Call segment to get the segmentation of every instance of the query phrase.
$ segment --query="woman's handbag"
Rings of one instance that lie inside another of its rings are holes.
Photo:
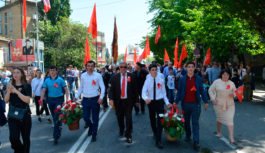
[[[22,120],[23,119],[25,114],[27,110],[27,109],[15,107],[15,106],[10,105],[8,115],[9,118],[17,119],[18,120]]]

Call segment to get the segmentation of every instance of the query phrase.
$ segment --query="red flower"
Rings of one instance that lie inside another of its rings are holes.
[[[92,82],[92,85],[96,85],[96,83],[94,79]]]
[[[66,104],[71,105],[72,105],[72,101],[70,100],[66,102]]]
[[[196,87],[194,86],[189,90],[192,91],[196,91]]]
[[[68,109],[70,107],[67,105],[66,104],[65,109]]]
[[[61,105],[64,106],[66,104],[64,103]]]
[[[66,120],[62,120],[63,123],[66,123]]]
[[[171,120],[172,118],[174,114],[175,113],[171,112],[169,114],[168,112],[168,116],[170,117]]]
[[[52,86],[58,88],[58,84],[56,83]]]
[[[61,108],[61,106],[59,104],[57,107],[58,112]]]
[[[131,82],[131,80],[130,75],[127,79],[127,82]]]
[[[57,113],[58,112],[56,108],[54,111],[54,113]]]
[[[167,121],[167,126],[170,127],[170,123],[168,122]]]
[[[184,115],[184,110],[182,110],[182,114]]]
[[[175,109],[177,107],[176,103],[174,103],[173,106]]]
[[[43,103],[42,100],[38,100],[38,103],[41,104]]]
[[[179,113],[179,111],[177,107],[176,106],[176,111],[175,111],[178,115]]]
[[[162,86],[159,82],[157,85],[158,89]]]
[[[76,108],[77,106],[76,102],[75,104],[74,102],[72,105],[73,108]]]
[[[230,89],[230,85],[227,85],[226,89],[229,90]]]
[[[182,117],[181,120],[184,124],[185,120],[184,117],[183,119]]]
[[[63,118],[63,114],[60,114],[59,117],[62,118]]]
[[[160,123],[164,123],[165,122],[164,119],[159,120],[162,122]]]

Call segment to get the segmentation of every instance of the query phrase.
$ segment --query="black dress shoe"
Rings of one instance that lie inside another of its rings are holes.
[[[84,126],[85,129],[89,127],[87,124]]]
[[[52,123],[51,119],[49,118],[47,119],[50,124]]]
[[[91,136],[92,134],[92,132],[91,127],[88,131],[88,136]]]
[[[195,143],[193,146],[193,149],[198,152],[199,150],[200,152],[200,145]]]
[[[54,145],[57,145],[58,143],[58,139],[54,139]]]
[[[127,138],[126,142],[127,141],[128,144],[129,142],[131,145],[132,142],[132,138]]]
[[[96,142],[96,136],[92,136],[92,138],[91,142]]]
[[[41,122],[42,122],[42,120],[39,116],[38,121]]]
[[[161,142],[156,142],[156,146],[160,149],[163,149],[163,146]]]

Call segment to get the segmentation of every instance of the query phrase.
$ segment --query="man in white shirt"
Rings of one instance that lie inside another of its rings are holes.
[[[158,76],[156,64],[151,64],[149,67],[149,71],[151,75],[151,76],[146,79],[142,90],[142,97],[145,101],[148,106],[149,110],[149,115],[152,129],[154,136],[156,139],[156,146],[161,149],[163,148],[162,143],[161,145],[162,126],[160,122],[161,118],[160,119],[159,114],[163,114],[164,112],[164,104],[166,104],[168,108],[169,107],[173,106],[169,103],[169,101],[167,97],[164,79]]]
[[[51,123],[49,110],[48,109],[47,103],[45,102],[44,101],[41,105],[39,102],[42,90],[42,86],[44,82],[44,78],[41,78],[42,73],[40,69],[37,69],[36,72],[37,77],[33,79],[31,83],[32,91],[32,96],[34,99],[34,100],[36,107],[36,114],[38,118],[39,122],[41,122],[42,121],[40,116],[43,112],[45,109],[46,116],[48,121]],[[42,106],[40,110],[40,105]]]
[[[119,125],[120,132],[120,136],[123,136],[125,127],[124,124],[124,118],[126,118],[126,127],[125,136],[127,139],[127,143],[132,143],[132,111],[133,105],[139,106],[139,100],[137,97],[139,96],[137,90],[137,84],[136,77],[134,74],[127,72],[127,63],[123,62],[120,62],[119,66],[120,70],[120,73],[118,73],[113,76],[111,80],[111,84],[109,94],[110,101],[109,102],[110,105],[115,107],[117,118]]]
[[[88,133],[88,137],[92,135],[92,142],[95,142],[97,134],[99,117],[100,108],[100,104],[102,104],[104,96],[105,88],[103,80],[101,75],[98,73],[94,71],[95,67],[95,62],[93,61],[88,61],[86,66],[87,68],[87,72],[83,73],[81,76],[81,81],[80,86],[78,92],[75,97],[74,101],[76,101],[82,92],[83,94],[83,98],[82,102],[83,110],[83,114],[86,124],[85,128],[89,127]],[[90,113],[92,110],[92,119],[93,123],[91,122],[90,117]],[[100,90],[100,97],[99,94],[99,88]]]

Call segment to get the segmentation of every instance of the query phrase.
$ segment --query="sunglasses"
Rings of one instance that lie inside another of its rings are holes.
[[[127,68],[127,66],[120,66],[120,68]]]

